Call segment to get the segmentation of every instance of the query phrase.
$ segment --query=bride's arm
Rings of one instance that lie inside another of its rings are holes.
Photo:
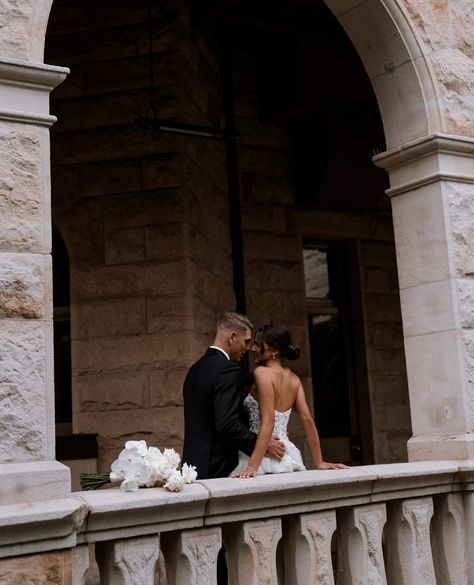
[[[261,420],[260,429],[255,446],[246,469],[235,475],[239,477],[247,477],[256,475],[258,469],[267,450],[270,439],[272,436],[274,425],[274,394],[273,385],[269,373],[262,367],[257,367],[254,372],[258,400]]]
[[[294,409],[300,420],[303,426],[312,456],[316,469],[325,469],[346,468],[347,466],[343,464],[327,462],[323,460],[319,436],[316,426],[308,406],[304,392],[303,386],[300,382],[294,407]]]

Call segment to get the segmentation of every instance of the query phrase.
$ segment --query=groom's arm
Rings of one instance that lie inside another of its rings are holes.
[[[239,417],[240,411],[240,403],[241,371],[239,366],[233,362],[229,362],[227,366],[216,378],[214,386],[214,407],[215,427],[221,439],[233,447],[249,455],[252,453],[257,437],[257,435],[249,430],[241,421]]]

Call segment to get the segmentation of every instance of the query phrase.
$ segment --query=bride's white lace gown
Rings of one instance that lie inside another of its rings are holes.
[[[285,446],[285,454],[281,461],[274,459],[265,456],[258,470],[257,475],[289,472],[305,470],[301,454],[298,448],[288,439],[287,428],[292,408],[284,412],[274,411],[275,415],[275,421],[273,434],[278,435]],[[249,393],[244,400],[243,404],[249,414],[249,427],[251,431],[257,434],[259,433],[261,420],[258,401]],[[240,471],[246,467],[249,461],[249,457],[240,451],[238,464],[234,472]]]

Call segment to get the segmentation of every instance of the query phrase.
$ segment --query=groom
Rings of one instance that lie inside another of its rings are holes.
[[[245,315],[227,311],[217,320],[215,341],[205,353],[190,369],[185,380],[183,389],[184,401],[185,436],[184,440],[183,461],[197,467],[198,479],[228,477],[237,465],[239,450],[250,455],[255,445],[257,435],[249,430],[239,419],[242,382],[242,372],[238,363],[250,348],[252,336],[252,325]],[[267,452],[268,456],[280,460],[284,454],[284,446],[277,437],[272,437]]]

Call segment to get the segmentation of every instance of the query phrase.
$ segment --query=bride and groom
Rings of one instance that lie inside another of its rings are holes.
[[[270,325],[259,328],[252,337],[252,325],[246,317],[237,313],[227,312],[217,321],[215,341],[204,354],[190,369],[183,385],[185,430],[183,461],[196,467],[199,479],[226,477],[247,478],[262,474],[305,470],[300,451],[288,438],[287,427],[290,415],[293,409],[302,423],[316,469],[334,469],[347,467],[342,464],[330,463],[323,460],[317,430],[309,409],[299,377],[282,364],[282,359],[293,360],[299,358],[299,349],[293,344],[289,331],[279,325]],[[238,364],[247,351],[253,351],[257,366],[253,372],[255,383],[243,403],[249,417],[249,428],[242,422],[241,413],[242,372]]]

